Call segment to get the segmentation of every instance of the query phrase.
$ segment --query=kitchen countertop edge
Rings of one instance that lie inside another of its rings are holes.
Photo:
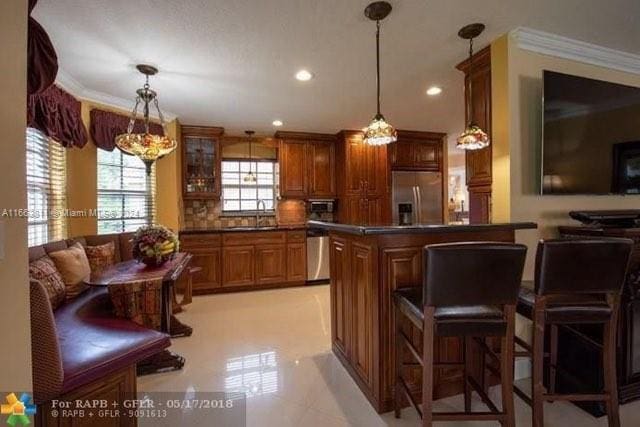
[[[318,228],[326,230],[340,232],[357,235],[407,234],[420,234],[450,232],[478,231],[487,230],[499,230],[503,229],[512,230],[537,229],[537,224],[533,222],[522,222],[487,224],[450,224],[420,225],[400,226],[396,225],[380,226],[368,226],[348,224],[331,223],[321,221],[311,220],[306,223],[308,227]]]
[[[179,234],[183,235],[192,234],[235,233],[246,232],[258,232],[281,231],[285,231],[306,230],[307,226],[305,225],[292,225],[290,226],[259,227],[254,228],[250,227],[239,227],[217,228],[189,228],[181,229]]]

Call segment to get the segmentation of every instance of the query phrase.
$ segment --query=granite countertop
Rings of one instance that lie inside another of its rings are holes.
[[[537,224],[532,222],[497,223],[493,224],[461,224],[457,225],[451,224],[425,224],[405,225],[403,226],[391,224],[385,225],[375,225],[369,226],[365,225],[333,223],[313,220],[307,221],[307,226],[311,227],[357,235],[405,234],[417,234],[472,231],[493,230],[512,230],[533,229],[537,229]]]
[[[269,226],[256,227],[254,226],[243,226],[219,228],[187,228],[180,230],[180,234],[196,234],[219,233],[246,232],[255,232],[278,231],[285,231],[304,230],[308,227],[303,224],[298,225],[291,225]]]

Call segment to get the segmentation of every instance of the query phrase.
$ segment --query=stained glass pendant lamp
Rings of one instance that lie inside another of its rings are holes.
[[[490,140],[488,135],[473,121],[473,102],[472,85],[470,81],[468,85],[467,109],[469,121],[464,131],[457,139],[457,148],[465,150],[477,150],[482,149],[490,145]],[[469,69],[472,69],[473,61],[473,39],[478,37],[485,30],[485,25],[480,23],[476,23],[465,26],[457,33],[462,39],[469,40]]]
[[[155,161],[169,154],[175,150],[177,146],[177,141],[169,137],[163,115],[159,107],[157,93],[149,87],[149,76],[157,74],[158,68],[144,64],[140,64],[135,67],[146,77],[145,85],[136,91],[137,95],[126,133],[116,136],[115,141],[117,147],[126,154],[137,156],[144,162],[148,176],[151,172],[151,167]],[[163,130],[164,135],[155,135],[149,132],[149,119],[150,103],[156,108]],[[134,129],[140,104],[142,104],[142,116],[144,127],[144,133],[134,133]]]
[[[364,12],[366,17],[376,22],[376,74],[377,96],[377,112],[370,124],[363,130],[365,134],[364,140],[368,145],[377,146],[388,144],[397,141],[397,132],[385,119],[380,110],[380,41],[380,21],[387,17],[393,8],[388,2],[383,1],[379,1],[370,4],[366,7]]]
[[[246,130],[245,133],[247,136],[249,143],[249,161],[253,160],[252,152],[253,140],[253,136],[255,132],[252,130]],[[252,162],[250,162],[249,165],[250,166],[249,171],[244,177],[243,180],[246,183],[255,183],[257,182],[257,178],[256,176],[251,169]]]

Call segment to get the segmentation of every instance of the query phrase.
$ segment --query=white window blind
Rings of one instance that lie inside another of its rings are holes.
[[[227,212],[256,211],[258,208],[258,200],[264,200],[266,211],[274,211],[275,185],[275,161],[226,160],[222,160],[222,188],[223,210]],[[256,178],[256,181],[245,181],[245,177],[251,171]]]
[[[26,156],[28,212],[28,246],[38,245],[67,237],[66,200],[66,152],[64,147],[57,142],[50,139],[43,133],[37,129],[27,128],[26,134],[27,146]]]
[[[137,157],[123,154],[118,148],[110,152],[98,148],[98,199],[97,203],[98,213],[98,234],[104,234],[134,231],[141,226],[153,224],[155,219],[155,164],[150,177],[146,175],[144,163]]]

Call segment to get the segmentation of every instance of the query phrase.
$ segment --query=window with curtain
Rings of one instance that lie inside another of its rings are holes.
[[[97,202],[98,214],[98,234],[118,233],[137,230],[140,226],[153,224],[155,219],[155,164],[150,177],[146,175],[144,163],[137,157],[124,154],[118,149],[111,151],[98,149],[97,163],[98,185],[98,198]]]
[[[27,144],[26,157],[28,211],[28,246],[33,246],[42,244],[67,237],[66,202],[66,152],[64,147],[35,128],[27,128],[26,135]]]
[[[266,211],[274,211],[275,187],[275,161],[229,160],[223,160],[221,165],[222,169],[222,186],[223,212],[231,212],[254,211],[258,210],[258,200],[264,200]],[[255,179],[245,179],[250,172]]]

